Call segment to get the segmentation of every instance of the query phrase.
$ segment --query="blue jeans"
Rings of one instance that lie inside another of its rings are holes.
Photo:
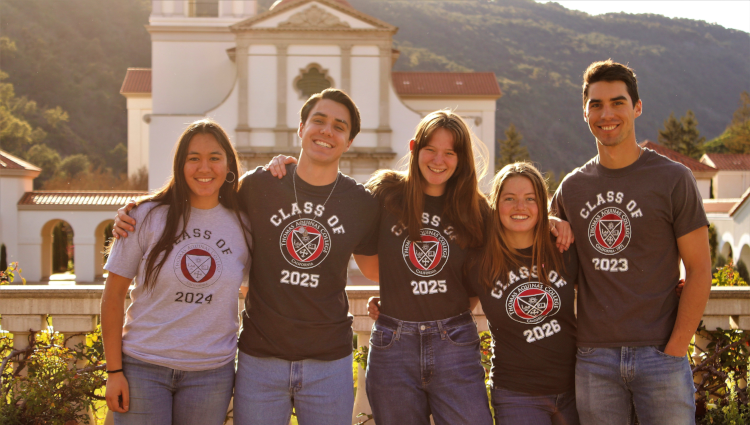
[[[429,415],[433,416],[436,425],[451,424],[491,425],[492,421],[484,380],[485,374],[480,362],[479,341],[476,325],[470,313],[466,313],[440,321],[418,322],[401,321],[381,314],[372,329],[367,367],[366,389],[375,420],[378,425],[430,425]]]
[[[571,390],[561,394],[545,395],[535,395],[498,388],[491,390],[491,399],[497,425],[579,425],[579,420],[576,405],[575,391]]]
[[[585,425],[626,425],[634,423],[636,415],[641,425],[690,425],[695,424],[694,382],[687,357],[675,357],[663,353],[663,347],[643,346],[639,347],[593,348],[579,347],[577,354],[576,377],[576,397],[581,423]]]
[[[200,425],[223,424],[232,395],[234,380],[234,361],[217,368],[201,371],[181,371],[145,362],[123,354],[122,358],[123,372],[128,381],[130,400],[129,411],[125,413],[113,412],[115,425],[169,425],[173,424]]]
[[[276,358],[264,358],[251,356],[240,351],[239,354],[234,404],[234,424],[239,425],[289,425],[293,406],[300,425],[350,425],[352,421],[352,413],[354,400],[352,355],[333,361],[324,361],[309,359],[298,361],[289,361]]]

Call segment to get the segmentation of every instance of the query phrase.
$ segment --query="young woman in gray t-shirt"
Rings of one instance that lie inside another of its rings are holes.
[[[131,235],[114,243],[105,268],[109,271],[101,303],[102,333],[109,375],[106,390],[108,408],[115,412],[115,424],[157,423],[162,424],[222,424],[232,395],[238,323],[237,310],[238,290],[248,275],[250,260],[249,228],[239,209],[238,189],[239,163],[237,155],[224,130],[212,120],[200,120],[189,125],[176,144],[172,176],[166,185],[141,201],[131,213],[139,225]],[[135,286],[130,295],[132,302],[125,315],[123,307],[130,283],[135,277]]]

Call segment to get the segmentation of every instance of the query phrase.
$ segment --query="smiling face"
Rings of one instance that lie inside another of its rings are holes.
[[[517,249],[521,249],[529,247],[533,244],[535,227],[539,218],[539,209],[538,198],[531,180],[523,176],[514,176],[506,179],[503,183],[499,198],[497,202],[497,211],[509,245]]]
[[[204,209],[210,209],[219,204],[219,192],[227,177],[228,172],[227,157],[219,142],[213,135],[205,133],[198,133],[193,136],[189,143],[185,164],[183,168],[185,179],[190,190],[190,202],[193,207]]]
[[[619,81],[599,81],[590,85],[588,89],[588,100],[584,109],[584,119],[588,124],[590,131],[596,138],[598,147],[615,147],[624,142],[630,142],[635,143],[635,118],[641,115],[643,102],[639,101],[633,105],[625,83]]]
[[[428,195],[433,196],[439,196],[444,193],[448,181],[456,170],[458,162],[458,158],[454,148],[454,138],[452,132],[444,128],[438,128],[433,133],[426,144],[418,151],[418,163],[423,185],[423,192]]]
[[[309,113],[306,122],[300,123],[298,132],[302,146],[302,154],[313,162],[323,165],[328,165],[339,160],[342,154],[348,150],[352,142],[349,138],[351,123],[351,119],[349,111],[345,105],[329,99],[320,99]]]

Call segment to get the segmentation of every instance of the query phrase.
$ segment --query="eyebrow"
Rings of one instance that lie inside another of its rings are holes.
[[[313,116],[320,116],[325,118],[329,117],[327,115],[321,112],[317,112],[313,113]],[[335,121],[345,124],[348,128],[349,125],[347,121],[338,118],[334,118]]]
[[[210,152],[209,155],[220,155],[223,153],[220,151],[213,151],[215,152]],[[189,153],[188,151],[188,155],[194,155],[192,154],[199,155],[202,153],[194,151],[190,151]]]
[[[627,101],[627,98],[623,95],[621,95],[610,99],[610,101],[614,101],[623,100]],[[600,99],[589,99],[589,102],[587,103],[600,103],[603,101]]]

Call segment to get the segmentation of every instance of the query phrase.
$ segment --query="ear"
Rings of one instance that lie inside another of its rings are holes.
[[[415,143],[415,140],[413,139],[411,139],[409,143],[409,149],[412,153],[413,152]]]
[[[642,113],[642,101],[640,98],[639,100],[634,107],[634,111],[635,115],[636,118],[640,116]]]
[[[348,141],[347,146],[345,151],[348,151],[352,144],[353,143],[353,139]]]
[[[301,140],[302,136],[301,135],[304,127],[304,123],[300,121],[297,133],[298,136]]]
[[[587,111],[587,107],[584,107],[583,110],[583,117],[584,121],[588,123]]]

